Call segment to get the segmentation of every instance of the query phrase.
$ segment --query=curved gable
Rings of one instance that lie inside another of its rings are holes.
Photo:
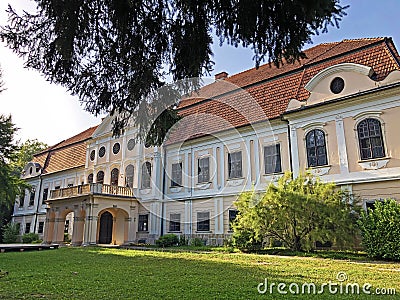
[[[375,73],[372,67],[354,63],[342,63],[340,64],[334,65],[324,69],[316,74],[305,86],[305,89],[309,91],[310,95],[307,101],[307,105],[315,104],[321,102],[334,98],[352,94],[377,87],[377,82],[371,79],[371,76]]]

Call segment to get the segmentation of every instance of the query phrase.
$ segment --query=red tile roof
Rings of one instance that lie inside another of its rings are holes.
[[[266,64],[234,75],[206,86],[192,96],[182,100],[178,107],[180,115],[184,117],[177,126],[177,130],[172,131],[166,144],[168,144],[235,127],[244,126],[255,122],[279,117],[286,109],[290,99],[296,99],[304,102],[309,96],[309,92],[303,88],[308,81],[320,71],[332,65],[348,62],[371,66],[374,71],[374,79],[379,81],[386,77],[391,71],[400,69],[399,56],[390,38],[368,38],[366,39],[345,40],[338,42],[321,44],[304,51],[306,58],[292,64],[286,63],[278,68],[272,64]],[[243,89],[238,92],[239,87]]]
[[[80,133],[57,144],[50,147],[49,148],[34,155],[33,161],[39,163],[43,169],[41,173],[45,174],[57,172],[73,168],[80,167],[85,165],[86,153],[86,146],[85,142],[90,139],[97,126],[94,126]]]

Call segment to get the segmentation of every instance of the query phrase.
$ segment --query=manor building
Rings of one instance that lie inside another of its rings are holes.
[[[224,239],[231,235],[230,223],[236,216],[235,201],[240,193],[247,190],[263,191],[287,170],[297,175],[307,170],[327,181],[332,181],[363,199],[364,208],[377,200],[390,197],[400,199],[400,70],[400,58],[392,40],[388,38],[369,38],[321,44],[304,51],[306,57],[293,64],[285,63],[278,68],[270,63],[230,76],[224,72],[216,75],[216,80],[192,95],[182,99],[177,108],[182,119],[176,124],[161,147],[148,147],[136,142],[136,129],[129,126],[119,138],[112,135],[112,116],[106,117],[100,124],[37,154],[24,170],[23,177],[33,189],[17,199],[12,220],[20,225],[21,232],[38,232],[46,243],[62,243],[65,232],[69,234],[73,245],[96,244],[153,243],[159,236],[168,233],[202,238],[207,244],[222,244]]]

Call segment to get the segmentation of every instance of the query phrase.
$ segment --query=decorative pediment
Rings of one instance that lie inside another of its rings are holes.
[[[322,102],[336,98],[357,93],[361,91],[372,89],[377,87],[379,83],[371,79],[371,77],[374,72],[372,68],[367,66],[351,63],[343,63],[326,68],[318,73],[305,85],[305,89],[309,91],[310,95],[307,101],[307,106]]]
[[[92,136],[93,138],[97,137],[102,136],[111,132],[112,132],[112,123],[115,117],[109,115],[104,118],[103,118],[101,123],[94,132]]]
[[[373,69],[370,67],[358,64],[350,63],[344,63],[332,66],[331,66],[323,70],[318,73],[305,85],[305,89],[309,91],[310,92],[312,92],[317,85],[324,79],[338,73],[343,72],[348,72],[357,73],[361,75],[370,77],[373,73]]]
[[[109,134],[112,134],[113,128],[113,122],[114,120],[117,116],[116,115],[112,116],[111,115],[107,115],[107,116],[103,118],[101,123],[94,132],[92,136],[94,138],[102,136]],[[126,127],[131,127],[131,124],[130,124]]]
[[[38,163],[33,162],[29,162],[25,167],[22,172],[21,178],[27,179],[25,178],[35,177],[41,174],[42,168],[40,164]]]

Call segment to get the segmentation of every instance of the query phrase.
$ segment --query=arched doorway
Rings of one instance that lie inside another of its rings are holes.
[[[107,211],[101,215],[100,220],[99,239],[99,244],[110,244],[112,240],[113,224],[113,217],[111,213]]]

